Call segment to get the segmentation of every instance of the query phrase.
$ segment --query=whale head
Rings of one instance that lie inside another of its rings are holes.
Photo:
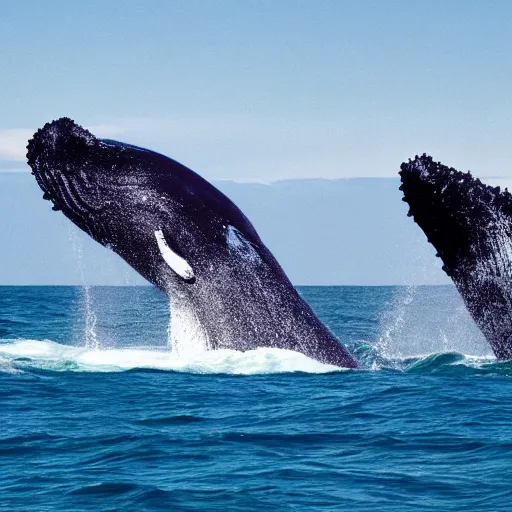
[[[262,243],[252,225],[243,214],[228,198],[193,171],[167,157],[145,149],[115,141],[96,138],[91,132],[66,117],[47,124],[35,133],[27,147],[27,158],[33,174],[44,193],[44,198],[52,202],[54,210],[60,210],[74,223],[101,244],[117,252],[148,280],[165,290],[194,284],[198,278],[211,279],[220,260],[228,258],[232,267],[238,258],[243,265],[260,263],[272,258]]]
[[[410,206],[409,214],[424,232],[429,242],[434,246],[443,262],[443,269],[451,278],[458,289],[476,323],[480,328],[497,356],[502,359],[512,359],[512,196],[508,191],[484,184],[468,172],[464,173],[435,161],[425,154],[402,164],[400,174],[403,199]]]

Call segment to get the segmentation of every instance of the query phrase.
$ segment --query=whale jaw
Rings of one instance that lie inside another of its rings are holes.
[[[435,161],[425,154],[402,164],[400,173],[403,198],[410,208],[408,213],[424,232],[429,242],[434,246],[443,262],[443,270],[451,277],[473,318],[490,344],[498,359],[512,359],[512,196],[505,190],[485,185],[478,179]]]

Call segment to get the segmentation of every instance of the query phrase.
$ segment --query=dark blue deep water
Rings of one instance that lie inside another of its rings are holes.
[[[337,371],[296,354],[262,349],[243,354],[230,352],[172,355],[167,348],[168,308],[164,297],[152,288],[0,287],[0,510],[11,511],[353,511],[437,510],[442,511],[512,511],[512,363],[496,363],[452,287],[335,287],[298,289],[322,320],[356,353],[365,368],[354,371]]]

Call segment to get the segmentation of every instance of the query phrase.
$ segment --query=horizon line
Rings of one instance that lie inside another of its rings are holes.
[[[63,287],[70,288],[135,288],[152,288],[161,291],[163,291],[151,284],[116,284],[112,285],[106,284],[94,284],[90,285],[82,284],[0,284],[0,288],[26,288],[30,287],[39,288]],[[292,284],[292,286],[304,288],[310,287],[314,288],[325,287],[331,287],[346,288],[350,287],[357,288],[361,288],[365,287],[372,288],[380,287],[384,288],[397,287],[407,288],[428,287],[454,287],[454,283],[436,284]]]

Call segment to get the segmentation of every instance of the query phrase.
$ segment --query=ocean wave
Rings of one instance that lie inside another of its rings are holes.
[[[175,355],[171,351],[156,347],[104,349],[99,350],[62,344],[49,340],[25,340],[0,340],[0,373],[17,373],[34,370],[87,372],[160,371],[167,371],[196,374],[260,375],[298,372],[316,374],[344,372],[348,370],[321,363],[302,354],[288,350],[269,348],[260,348],[244,352],[232,350],[218,350],[186,355]],[[512,361],[498,361],[492,356],[479,356],[467,355],[455,352],[444,352],[401,358],[386,359],[376,354],[372,357],[362,358],[362,371],[394,371],[415,374],[449,374],[453,375],[476,374],[495,374],[503,376],[512,376]]]
[[[222,374],[245,375],[272,374],[293,372],[316,373],[324,373],[340,371],[338,367],[321,363],[302,354],[288,350],[269,348],[260,348],[244,352],[232,350],[218,350],[179,356],[161,348],[126,348],[97,350],[61,344],[48,340],[3,340],[0,344],[0,371],[15,371],[37,369],[56,371],[100,372],[115,372],[142,369],[180,372],[198,374]]]

